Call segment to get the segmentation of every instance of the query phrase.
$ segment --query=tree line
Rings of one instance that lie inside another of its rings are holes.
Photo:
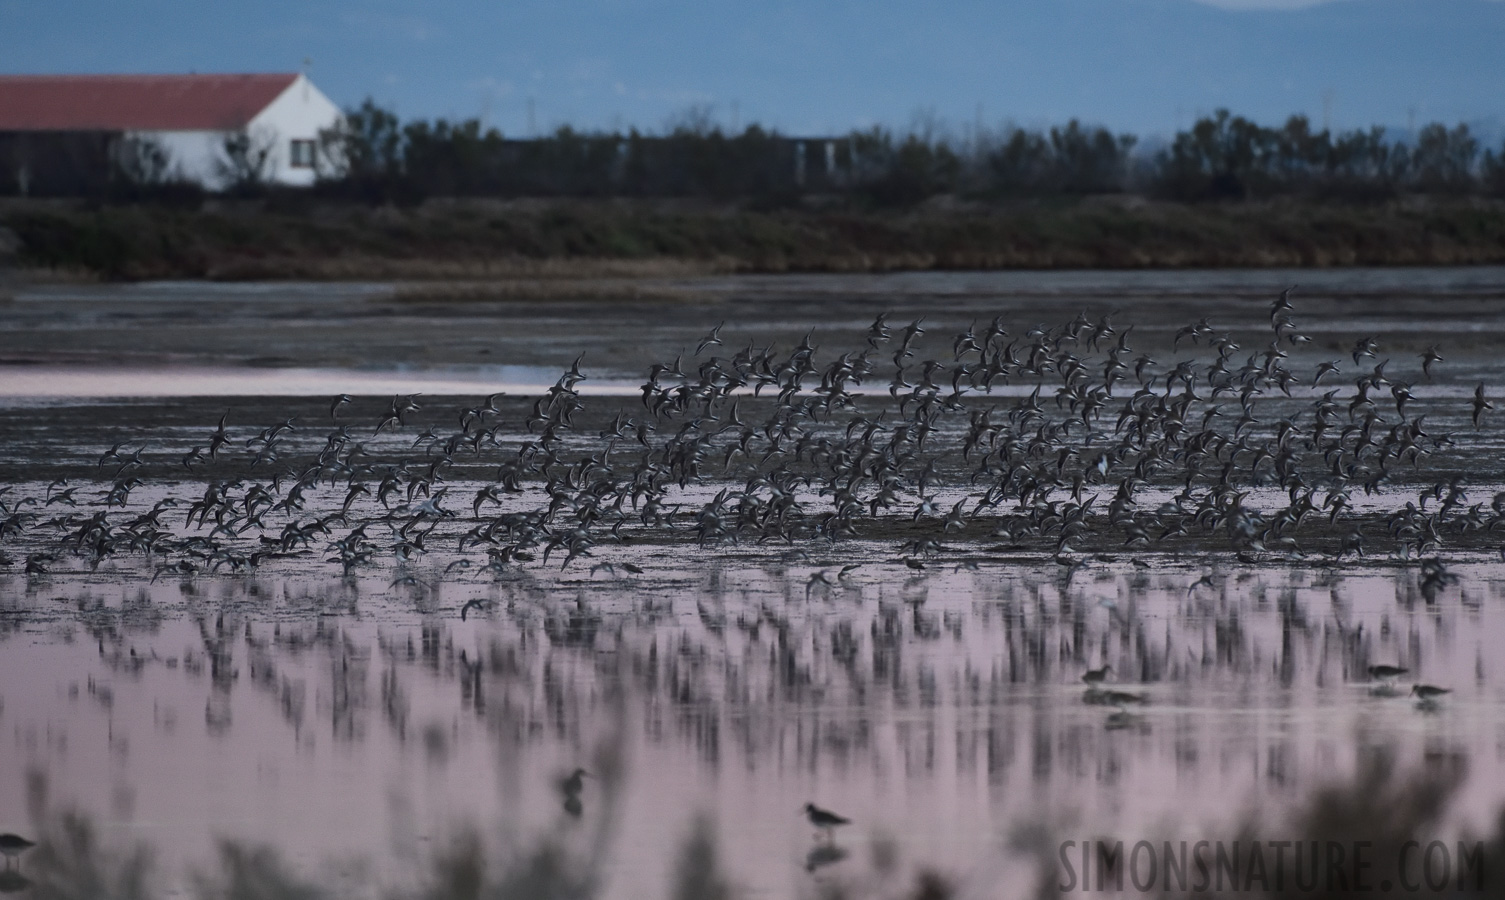
[[[1185,201],[1261,199],[1282,196],[1359,200],[1392,198],[1407,193],[1505,196],[1505,147],[1486,149],[1465,125],[1432,124],[1400,135],[1379,127],[1338,132],[1315,129],[1304,115],[1271,128],[1221,109],[1157,145],[1074,120],[1048,129],[1006,127],[958,136],[932,124],[901,131],[878,127],[827,137],[788,136],[755,124],[734,132],[721,128],[702,110],[657,133],[584,131],[565,126],[543,137],[512,139],[476,120],[401,120],[396,113],[369,100],[347,111],[339,127],[322,135],[316,156],[319,176],[313,195],[362,201],[410,203],[433,197],[683,197],[787,203],[815,196],[900,207],[947,194],[980,201],[1125,193]],[[80,159],[108,158],[109,177],[89,180],[85,191],[129,198],[199,196],[203,189],[183,182],[161,149],[135,140],[74,154]],[[227,136],[218,173],[229,194],[262,195],[276,191],[268,182],[271,153],[249,134]]]
[[[734,134],[697,115],[659,134],[579,131],[566,126],[536,139],[512,140],[476,121],[402,120],[370,100],[348,111],[342,128],[324,136],[321,155],[329,169],[321,190],[368,199],[414,199],[433,196],[672,196],[787,199],[813,194],[849,195],[885,204],[910,204],[946,194],[982,199],[1128,193],[1190,201],[1269,198],[1283,195],[1380,200],[1406,193],[1505,194],[1505,148],[1485,148],[1466,125],[1429,124],[1409,135],[1393,136],[1381,127],[1337,132],[1314,128],[1306,116],[1292,116],[1279,127],[1267,127],[1223,109],[1202,118],[1159,148],[1147,148],[1137,137],[1078,122],[1040,130],[1010,127],[958,137],[932,127],[900,132],[878,127],[833,137],[809,138],[782,135],[754,124]]]

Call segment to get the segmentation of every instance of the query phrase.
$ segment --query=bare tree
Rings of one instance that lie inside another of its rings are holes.
[[[176,178],[176,171],[170,151],[156,139],[140,136],[127,136],[115,145],[113,152],[117,175],[128,184],[139,187],[158,186]]]
[[[666,134],[686,136],[703,137],[721,134],[721,128],[716,120],[714,106],[708,103],[693,103],[683,110],[670,115],[666,121],[664,130]]]
[[[215,161],[215,172],[224,188],[231,191],[253,189],[262,185],[268,176],[272,157],[276,144],[276,136],[262,132],[253,132],[243,129],[228,134],[223,141],[220,158]]]

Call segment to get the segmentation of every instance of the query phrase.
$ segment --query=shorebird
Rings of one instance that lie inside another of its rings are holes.
[[[1486,397],[1484,390],[1484,382],[1479,382],[1473,395],[1471,420],[1475,429],[1479,428],[1484,412],[1495,409],[1493,405]]]
[[[567,814],[577,818],[583,814],[583,806],[580,796],[583,790],[583,778],[590,774],[582,768],[577,768],[567,777],[559,782],[558,786],[563,796],[563,808]]]
[[[812,825],[824,831],[829,839],[832,835],[834,827],[850,824],[850,820],[835,813],[818,807],[812,803],[807,802],[802,810]]]
[[[1371,678],[1386,681],[1392,681],[1402,675],[1408,673],[1408,669],[1401,667],[1385,665],[1376,665],[1368,667],[1368,673]]]
[[[1107,676],[1112,670],[1110,665],[1104,665],[1103,667],[1089,670],[1082,675],[1081,679],[1090,686],[1095,686],[1101,684],[1106,680]]]
[[[825,571],[819,571],[810,575],[805,586],[805,599],[809,601],[812,591],[819,586],[824,592],[828,594],[833,585],[828,575]]]
[[[1351,355],[1356,366],[1361,358],[1367,357],[1372,359],[1376,357],[1378,346],[1377,340],[1373,337],[1366,337],[1356,342]]]
[[[561,791],[567,796],[577,796],[583,791],[583,778],[589,776],[589,772],[581,768],[577,768],[567,777],[561,781],[559,786]]]
[[[699,356],[709,347],[722,345],[722,341],[719,336],[719,332],[726,322],[723,321],[711,330],[698,344],[695,352],[695,356]]]
[[[1415,684],[1412,688],[1411,694],[1419,697],[1422,702],[1431,702],[1446,694],[1451,693],[1451,689],[1443,688],[1431,685],[1421,684]]]
[[[26,839],[13,833],[0,834],[0,852],[6,859],[6,864],[8,868],[12,861],[18,861],[20,856],[27,850],[35,846],[35,842]]]
[[[329,415],[332,420],[336,419],[338,410],[343,406],[353,402],[353,397],[347,394],[342,393],[334,397],[329,408]]]

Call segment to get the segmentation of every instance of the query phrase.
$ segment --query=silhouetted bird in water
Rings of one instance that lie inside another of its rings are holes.
[[[1408,672],[1407,668],[1385,665],[1376,665],[1368,667],[1368,673],[1371,678],[1386,681],[1391,681]]]
[[[563,807],[570,815],[578,817],[583,812],[583,805],[580,798],[584,786],[583,778],[589,776],[588,772],[582,768],[577,768],[568,776],[559,783],[559,789],[564,796]]]
[[[812,825],[824,832],[828,838],[832,837],[834,828],[841,825],[850,824],[850,820],[835,813],[818,807],[812,803],[807,802],[802,810]]]
[[[578,795],[583,789],[583,778],[589,776],[588,772],[582,768],[577,768],[565,779],[560,783],[560,788],[564,793]]]
[[[1101,668],[1088,670],[1081,677],[1084,682],[1090,686],[1095,686],[1103,683],[1112,669],[1110,665],[1105,665]]]
[[[15,860],[19,866],[19,857],[27,850],[35,846],[35,842],[31,841],[13,833],[0,834],[0,852],[6,859],[7,868]]]
[[[1451,693],[1451,689],[1424,684],[1414,684],[1411,693],[1416,696],[1424,703],[1434,702],[1443,695]]]

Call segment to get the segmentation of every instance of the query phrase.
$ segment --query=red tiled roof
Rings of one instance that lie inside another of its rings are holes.
[[[0,76],[0,131],[115,130],[229,130],[243,127],[297,79],[297,74],[272,74]]]

